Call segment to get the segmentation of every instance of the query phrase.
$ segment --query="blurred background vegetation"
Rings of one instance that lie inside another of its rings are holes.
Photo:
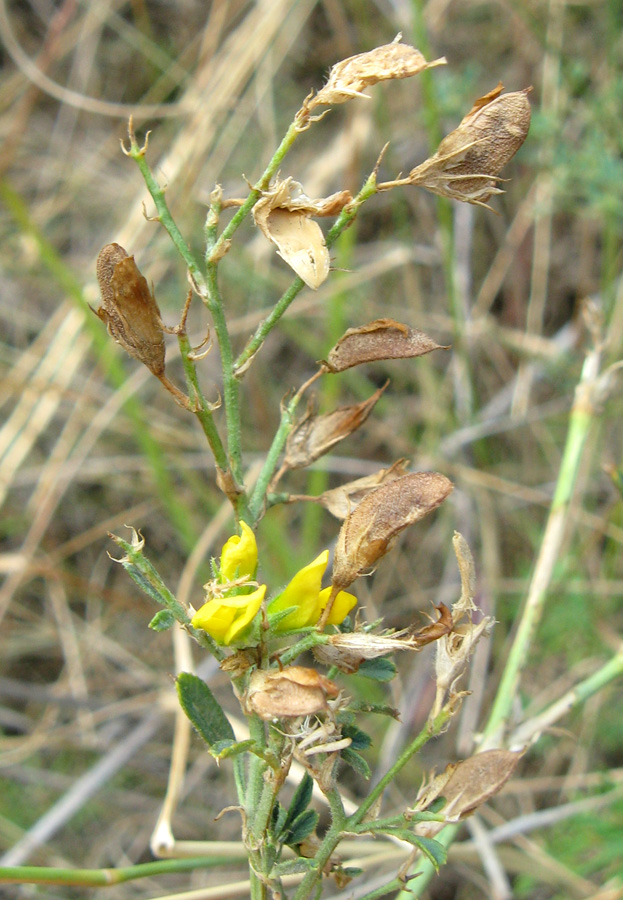
[[[305,291],[259,355],[244,381],[245,461],[252,467],[269,445],[284,393],[300,384],[347,327],[390,315],[454,347],[421,360],[378,364],[320,383],[320,409],[364,399],[389,376],[392,382],[367,424],[311,472],[290,475],[285,489],[313,495],[407,455],[416,469],[435,469],[453,478],[456,493],[433,518],[410,530],[374,576],[355,585],[362,606],[396,628],[424,620],[434,602],[455,600],[458,578],[450,542],[455,528],[470,542],[479,573],[478,603],[500,623],[476,659],[461,717],[404,776],[395,794],[414,797],[425,771],[466,755],[490,702],[539,545],[566,434],[567,416],[589,340],[579,310],[587,297],[602,311],[610,363],[623,356],[623,127],[623,7],[618,0],[421,0],[1,0],[2,67],[0,74],[0,334],[1,666],[0,849],[21,848],[18,860],[44,865],[117,866],[150,859],[149,840],[166,786],[175,707],[171,637],[145,630],[154,610],[109,556],[108,531],[140,526],[151,558],[174,589],[195,545],[216,556],[231,528],[197,422],[177,408],[150,374],[116,348],[84,301],[97,305],[93,263],[102,244],[119,241],[153,282],[165,321],[175,325],[186,291],[186,274],[163,230],[142,215],[154,212],[137,170],[119,151],[132,110],[139,138],[150,128],[150,162],[168,189],[169,206],[192,246],[200,252],[208,197],[216,182],[235,198],[259,175],[308,90],[320,87],[334,61],[392,40],[398,31],[431,59],[445,54],[449,65],[414,79],[374,87],[369,98],[334,109],[298,142],[282,168],[314,196],[359,187],[389,140],[381,171],[383,181],[417,165],[483,94],[502,81],[508,91],[532,85],[533,125],[526,144],[504,173],[506,194],[491,200],[496,212],[444,202],[416,188],[375,196],[333,250],[334,273],[318,292]],[[519,774],[481,815],[486,828],[517,821],[517,829],[495,849],[503,876],[484,868],[473,830],[466,829],[428,895],[435,900],[514,896],[531,900],[623,897],[623,790],[569,817],[567,805],[623,784],[623,707],[619,684],[595,697],[532,748]],[[619,389],[606,401],[585,453],[564,547],[518,702],[535,710],[592,671],[618,648],[623,620],[622,400]],[[292,278],[289,270],[249,222],[220,268],[229,321],[239,347]],[[316,506],[302,503],[269,511],[257,536],[266,580],[280,584],[334,539],[339,525]],[[213,818],[233,795],[227,763],[218,770],[196,741],[174,829],[179,839],[235,840],[239,820]],[[375,724],[369,764],[381,772],[425,719],[433,696],[432,655],[426,652],[402,664],[389,692],[403,719],[384,732]],[[219,875],[202,872],[97,890],[5,887],[7,897],[148,897],[219,882]],[[213,350],[202,367],[207,397],[218,399],[218,363]],[[205,336],[205,318],[198,302],[190,318],[195,344]],[[198,606],[206,570],[194,568],[191,597]],[[360,677],[362,697],[381,690]],[[171,346],[172,376],[182,377]],[[345,775],[355,796],[362,784]]]

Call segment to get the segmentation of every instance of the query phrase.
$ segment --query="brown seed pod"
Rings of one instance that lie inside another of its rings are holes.
[[[448,349],[448,347],[439,345],[424,333],[389,318],[382,318],[362,326],[348,329],[329,353],[323,365],[330,373],[338,373],[357,365],[380,360],[418,357],[439,349]]]
[[[499,173],[521,147],[528,133],[531,119],[531,110],[527,95],[531,88],[502,95],[503,86],[500,82],[496,88],[476,101],[472,109],[463,119],[457,128],[442,140],[435,154],[410,172],[407,182],[422,186],[439,195],[483,206],[493,194],[503,192],[496,185]]]
[[[288,437],[282,469],[292,469],[305,467],[326,453],[336,444],[358,429],[366,420],[388,383],[376,391],[372,396],[358,404],[341,407],[323,415],[314,415],[310,409],[305,416],[295,427]]]
[[[334,516],[339,519],[345,519],[359,504],[365,497],[382,484],[392,481],[407,474],[409,461],[403,458],[395,462],[391,467],[381,469],[371,475],[360,478],[324,492],[318,497],[317,501]]]
[[[372,567],[388,552],[398,535],[407,527],[423,518],[439,506],[453,490],[453,484],[442,474],[430,472],[426,473],[412,473],[380,486],[365,497],[354,511],[345,519],[338,537],[335,553],[332,577],[333,588],[347,589],[359,575]]]
[[[102,298],[102,305],[94,312],[106,324],[109,334],[132,356],[148,367],[158,378],[164,374],[165,360],[165,346],[159,308],[146,280],[139,270],[134,260],[119,244],[113,243],[105,246],[98,255],[96,271]]]

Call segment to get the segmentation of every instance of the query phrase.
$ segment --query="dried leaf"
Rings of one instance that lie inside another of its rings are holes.
[[[422,186],[439,195],[484,206],[491,196],[502,192],[496,185],[499,173],[521,147],[530,128],[531,110],[527,95],[532,88],[506,94],[501,93],[503,88],[501,84],[477,101],[458,127],[443,139],[434,155],[410,172],[408,180],[411,184]]]
[[[358,507],[346,518],[339,533],[335,554],[332,578],[334,588],[345,589],[363,572],[371,568],[388,552],[396,538],[406,527],[423,518],[439,506],[453,490],[453,484],[442,474],[430,473],[411,473],[379,487],[362,500]]]
[[[323,364],[330,373],[338,373],[357,365],[379,360],[419,357],[437,349],[448,349],[448,346],[439,345],[424,333],[388,318],[382,318],[360,327],[348,329],[329,353],[327,360]]]
[[[381,81],[410,77],[430,67],[446,64],[444,57],[429,64],[419,50],[400,42],[401,35],[398,35],[394,42],[380,46],[368,52],[362,53],[343,60],[332,67],[327,83],[310,103],[310,110],[318,105],[340,104],[356,97],[367,97],[363,90]]]
[[[363,477],[347,483],[337,488],[326,491],[318,497],[318,502],[333,515],[337,518],[343,519],[352,512],[366,496],[382,484],[390,482],[406,474],[409,461],[405,459],[399,459],[389,468],[384,468],[371,475]]]
[[[322,231],[317,223],[311,220],[310,216],[324,216],[337,215],[345,205],[353,199],[349,191],[343,191],[319,200],[312,200],[304,192],[302,186],[290,177],[273,184],[270,190],[264,193],[253,209],[254,220],[264,235],[277,246],[279,254],[311,289],[317,289],[329,275],[330,257]]]
[[[300,468],[308,465],[326,453],[336,444],[360,427],[366,420],[388,383],[381,387],[367,400],[355,405],[341,407],[327,414],[317,416],[309,409],[304,418],[298,423],[290,434],[286,445],[283,468],[291,469]]]
[[[327,710],[327,697],[332,698],[338,696],[339,690],[334,683],[314,669],[298,666],[290,666],[278,671],[256,670],[251,676],[246,696],[247,708],[265,720],[312,715]]]
[[[146,280],[139,270],[134,260],[120,245],[114,243],[104,246],[98,256],[96,270],[102,298],[102,306],[93,312],[107,325],[108,333],[124,348],[127,353],[145,365],[158,377],[164,375],[165,359],[165,346],[159,308]]]

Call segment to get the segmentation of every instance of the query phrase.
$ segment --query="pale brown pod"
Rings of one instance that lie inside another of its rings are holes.
[[[165,363],[165,346],[160,311],[152,292],[132,257],[119,244],[111,243],[102,248],[97,260],[96,272],[103,303],[95,313],[106,325],[109,333],[124,349],[127,353],[145,365],[158,377],[164,375]]]
[[[407,527],[423,518],[439,506],[452,491],[453,485],[444,475],[432,472],[422,473],[412,473],[380,486],[365,497],[358,506],[344,521],[337,540],[332,576],[333,588],[346,589],[362,573],[372,568],[388,552],[398,535]]]

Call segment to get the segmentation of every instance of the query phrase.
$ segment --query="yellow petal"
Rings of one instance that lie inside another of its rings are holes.
[[[205,604],[196,612],[191,621],[193,627],[201,629],[207,632],[213,639],[219,643],[223,642],[225,635],[234,620],[236,613],[236,608],[232,605],[226,606],[221,599],[212,599]]]
[[[242,613],[236,617],[233,623],[229,628],[224,638],[224,643],[228,645],[235,641],[251,622],[259,611],[266,592],[266,585],[261,585],[251,594],[246,595],[244,598],[247,604]]]
[[[240,521],[241,535],[235,535],[229,538],[222,549],[220,570],[223,581],[231,581],[237,576],[254,576],[257,565],[257,546],[255,536],[251,528],[244,521]]]
[[[345,591],[340,591],[335,598],[332,607],[331,611],[327,620],[327,624],[338,625],[342,623],[350,611],[358,602],[355,596]],[[329,599],[332,588],[328,587],[321,591],[319,597],[320,612],[324,611]]]
[[[312,562],[297,572],[280,596],[276,598],[270,606],[270,612],[275,613],[291,607],[297,608],[276,626],[276,632],[283,632],[305,627],[318,621],[320,614],[319,597],[322,577],[328,563],[329,551],[325,550]]]

